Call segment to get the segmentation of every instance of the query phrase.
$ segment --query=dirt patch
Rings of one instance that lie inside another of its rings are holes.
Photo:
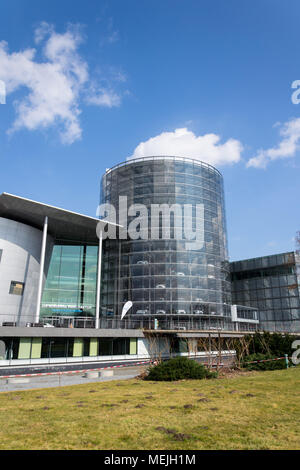
[[[192,409],[193,407],[193,405],[191,404],[185,404],[184,407],[184,409]]]
[[[163,427],[159,426],[161,427],[157,427],[156,430],[164,433],[170,436],[175,440],[182,441],[189,439],[191,439],[191,435],[177,432],[176,430]]]
[[[148,376],[148,372],[146,371],[144,371],[142,372],[134,378],[140,380],[146,380],[144,379]]]
[[[256,372],[254,371],[247,371],[236,368],[237,369],[229,368],[223,368],[219,370],[219,373],[217,379],[222,379],[227,378],[225,379],[232,378],[237,378],[241,376],[247,376],[254,375],[252,374]]]

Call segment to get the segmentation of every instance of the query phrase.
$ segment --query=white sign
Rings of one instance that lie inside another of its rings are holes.
[[[126,314],[132,306],[133,305],[132,301],[127,301],[123,307],[121,318],[121,321],[125,316]]]

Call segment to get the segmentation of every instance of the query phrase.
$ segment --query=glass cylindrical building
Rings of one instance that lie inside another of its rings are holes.
[[[187,158],[162,156],[131,159],[106,171],[101,184],[101,204],[111,204],[116,210],[117,218],[116,222],[123,224],[127,216],[127,228],[134,221],[135,232],[113,239],[108,237],[104,242],[102,285],[102,315],[120,315],[125,302],[130,300],[134,303],[129,315],[136,319],[156,319],[161,327],[224,328],[230,323],[230,313],[231,295],[229,269],[227,255],[227,242],[223,182],[223,178],[219,171],[210,165],[200,161]],[[166,215],[170,225],[170,230],[165,231]],[[165,208],[172,208],[169,212],[160,211],[162,204]],[[192,242],[191,230],[194,234],[198,242]],[[200,236],[199,241],[196,234],[198,226]]]

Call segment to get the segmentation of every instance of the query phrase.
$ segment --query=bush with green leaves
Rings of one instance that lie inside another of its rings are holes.
[[[185,379],[196,379],[215,378],[218,373],[209,371],[204,365],[192,360],[185,357],[177,357],[163,362],[157,365],[150,368],[148,374],[145,378],[145,380],[158,381],[173,381]]]
[[[269,354],[255,353],[257,354],[252,354],[244,357],[242,364],[241,363],[242,367],[248,370],[258,370],[262,371],[271,370],[286,369],[286,364],[285,359],[275,360],[264,362],[250,363],[256,361],[262,361],[270,359],[274,359],[276,357]]]
[[[272,357],[283,357],[285,353],[291,356],[293,351],[292,345],[296,338],[293,336],[288,334],[278,333],[262,332],[264,333],[257,332],[253,335],[245,335],[244,340],[248,346],[248,355],[257,354],[268,354]],[[244,352],[242,343],[237,339],[235,347],[237,354],[238,359],[244,359],[242,358]]]

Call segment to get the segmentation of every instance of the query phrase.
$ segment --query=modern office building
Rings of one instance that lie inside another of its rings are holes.
[[[232,263],[228,262],[225,208],[222,174],[212,166],[194,159],[162,156],[128,160],[106,171],[101,182],[99,217],[91,217],[5,193],[0,195],[0,344],[5,342],[5,358],[0,365],[22,363],[40,364],[63,359],[67,362],[149,358],[153,344],[147,335],[156,334],[160,354],[169,343],[169,351],[182,352],[186,347],[186,341],[204,336],[208,338],[231,337],[258,329],[289,332],[300,332],[299,279],[299,258],[294,252]],[[133,305],[123,318],[123,307],[130,300]]]
[[[96,316],[96,296],[97,274],[98,250],[98,245],[84,243],[78,244],[67,242],[58,241],[54,244],[51,260],[43,293],[41,307],[41,318],[61,318],[61,322],[67,318],[81,317],[93,320]]]
[[[100,302],[101,272],[97,266],[101,267],[102,241],[102,229],[109,224],[94,218],[72,212],[13,195],[3,193],[0,198],[0,323],[22,324],[39,323],[43,317],[68,316],[92,317],[97,321]]]
[[[139,330],[101,329],[99,322],[101,275],[102,231],[108,224],[97,219],[9,194],[3,192],[0,196],[0,343],[6,347],[0,349],[0,365],[29,364],[47,364],[57,359],[69,362],[76,362],[84,358],[88,361],[122,357],[128,360],[142,356],[145,352],[143,333]]]
[[[223,182],[222,174],[210,165],[193,159],[161,156],[128,160],[106,171],[102,179],[101,202],[113,205],[116,209],[119,225],[131,225],[138,212],[141,238],[139,239],[131,234],[120,239],[107,239],[104,243],[102,302],[103,315],[110,311],[120,316],[124,302],[130,300],[134,303],[129,315],[139,318],[152,318],[158,321],[159,325],[170,328],[174,325],[201,329],[211,327],[228,328],[231,321],[231,293],[228,257]],[[129,214],[128,219],[124,224],[124,214]],[[196,235],[191,243],[191,231]],[[198,240],[196,236],[197,225],[199,230]]]
[[[256,258],[233,262],[230,264],[232,281],[232,303],[245,305],[255,308],[259,313],[260,329],[268,331],[300,332],[300,258],[298,254],[294,252],[289,252],[280,254]]]
[[[36,315],[38,295],[38,288],[41,265],[40,258],[43,235],[42,230],[17,220],[0,217],[0,320],[1,324],[8,322],[18,323],[22,322],[33,322]],[[45,282],[54,241],[51,235],[48,238],[45,260],[42,276],[42,282]]]

